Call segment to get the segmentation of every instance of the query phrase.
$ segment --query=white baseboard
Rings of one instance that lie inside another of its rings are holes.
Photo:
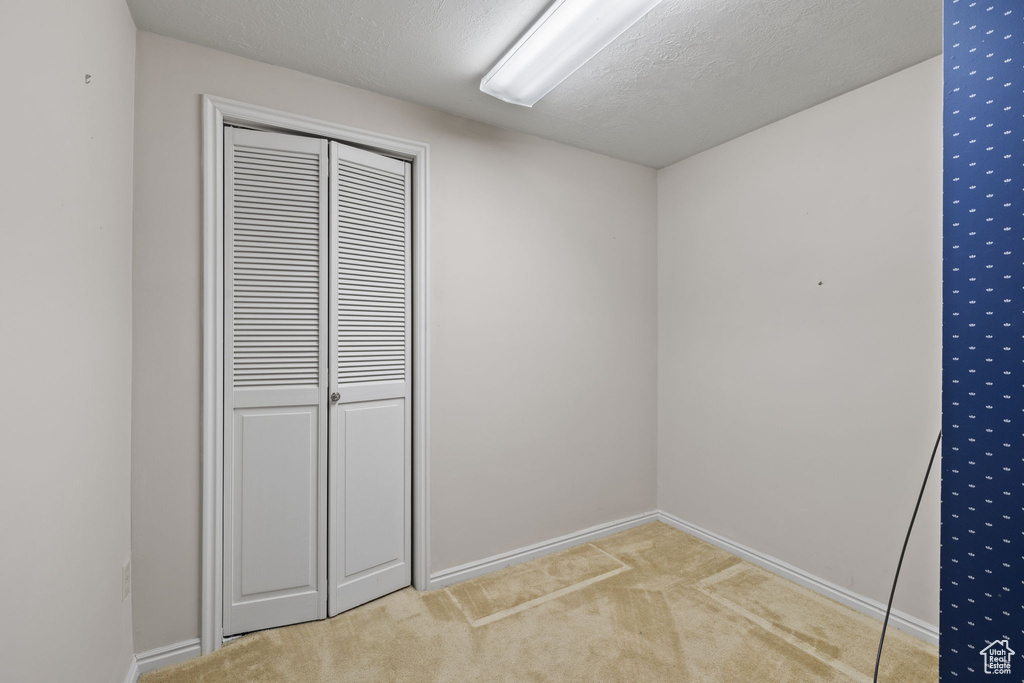
[[[658,519],[658,511],[652,511],[596,526],[553,539],[440,571],[430,575],[428,589],[432,590],[450,585],[578,545],[650,522]]]
[[[134,654],[131,658],[127,672],[124,678],[124,683],[136,683],[141,673],[139,670],[137,658]]]
[[[764,554],[685,521],[661,510],[657,516],[663,522],[796,583],[881,621],[884,617],[886,606],[877,601],[858,594],[807,572],[776,558]],[[914,636],[937,645],[939,637],[938,627],[903,612],[893,610],[890,616],[891,625]]]
[[[126,683],[136,683],[141,675],[155,670],[199,656],[201,652],[199,639],[195,638],[170,645],[157,648],[135,655],[126,678]]]

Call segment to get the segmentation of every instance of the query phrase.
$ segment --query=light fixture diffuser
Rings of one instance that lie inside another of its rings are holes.
[[[556,0],[497,63],[481,81],[480,89],[485,93],[509,103],[530,107],[542,98],[657,5],[662,0]]]

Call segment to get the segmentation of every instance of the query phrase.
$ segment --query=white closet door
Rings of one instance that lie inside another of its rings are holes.
[[[327,344],[328,142],[290,135],[226,128],[225,133],[225,347],[224,633],[228,635],[326,617],[327,369],[323,359]]]
[[[331,616],[411,584],[411,399],[410,172],[408,163],[331,142],[332,271],[330,365],[332,391],[330,412],[329,573],[329,612]]]

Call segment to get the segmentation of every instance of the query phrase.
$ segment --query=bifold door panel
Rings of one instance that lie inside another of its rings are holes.
[[[225,296],[224,635],[323,618],[407,585],[410,580],[410,418],[408,370],[410,366],[409,175],[406,163],[325,140],[226,127],[225,132]]]
[[[409,395],[410,345],[410,176],[407,163],[331,142],[332,295],[331,300],[331,381],[332,387],[329,512],[329,612],[331,616],[411,583],[411,415]]]
[[[225,365],[225,424],[224,631],[227,635],[325,617],[326,573],[327,412],[328,378],[321,351],[327,340],[326,330],[328,217],[327,141],[287,135],[227,128],[225,132]]]

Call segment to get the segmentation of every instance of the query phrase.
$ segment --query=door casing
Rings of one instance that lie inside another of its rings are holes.
[[[412,283],[413,290],[412,397],[412,585],[418,590],[426,590],[429,579],[429,445],[430,441],[429,380],[429,144],[377,133],[204,94],[202,98],[203,126],[203,329],[201,633],[200,644],[203,655],[220,648],[223,642],[223,567],[224,349],[224,144],[223,135],[225,123],[261,130],[314,135],[408,160],[412,165]]]

